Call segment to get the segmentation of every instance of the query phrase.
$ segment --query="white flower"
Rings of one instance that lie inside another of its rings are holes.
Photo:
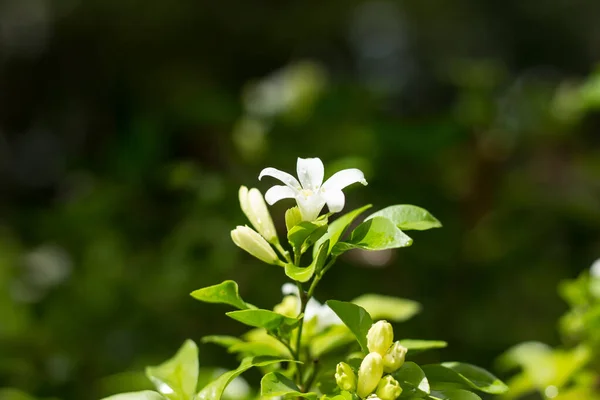
[[[331,308],[325,304],[321,304],[315,298],[310,298],[307,304],[304,316],[305,321],[308,322],[316,318],[316,331],[318,332],[322,331],[328,327],[335,325],[343,325],[343,323]],[[282,293],[285,295],[293,295],[299,298],[299,294],[297,286],[291,283],[287,283],[282,286]],[[300,314],[300,300],[296,303],[298,308],[296,315]]]
[[[600,278],[600,259],[597,259],[592,265],[590,269],[590,273],[592,277],[595,277]]]
[[[359,182],[363,185],[367,185],[363,172],[358,169],[346,169],[336,173],[323,184],[324,168],[322,161],[318,158],[297,159],[297,172],[299,180],[287,173],[273,168],[264,168],[259,175],[259,181],[264,176],[271,176],[286,184],[273,186],[265,194],[266,201],[271,205],[282,199],[289,198],[295,198],[304,220],[309,221],[315,220],[326,203],[330,212],[338,212],[342,210],[345,203],[345,199],[342,189],[354,183]]]

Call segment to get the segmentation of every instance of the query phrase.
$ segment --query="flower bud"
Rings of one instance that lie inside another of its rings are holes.
[[[383,374],[383,361],[381,355],[375,352],[370,352],[363,360],[359,368],[358,377],[357,394],[362,398],[364,398],[375,390]]]
[[[397,370],[404,364],[405,358],[407,352],[407,348],[401,345],[399,341],[397,341],[391,346],[383,358],[384,372],[389,373],[393,372]]]
[[[235,244],[255,257],[267,263],[282,266],[283,264],[279,259],[276,253],[263,237],[247,226],[238,226],[237,228],[231,231],[231,235],[232,239]]]
[[[274,312],[293,318],[298,316],[301,305],[300,305],[298,297],[293,295],[288,295],[283,298],[281,303],[277,304],[274,308]]]
[[[350,365],[343,362],[339,362],[336,367],[335,379],[337,384],[341,390],[352,392],[356,390],[356,376]]]
[[[393,329],[390,323],[384,320],[379,321],[372,325],[367,334],[367,346],[370,352],[377,352],[383,357],[391,346],[393,342]]]
[[[367,397],[367,400],[381,400],[376,394],[372,394]]]
[[[259,190],[255,188],[248,190],[245,186],[241,186],[239,192],[239,199],[241,208],[254,228],[270,243],[277,243],[278,239],[276,231],[271,217],[265,202],[263,196]]]
[[[381,379],[377,387],[376,393],[378,397],[382,400],[394,400],[399,397],[402,392],[402,389],[398,382],[391,375],[387,375]]]

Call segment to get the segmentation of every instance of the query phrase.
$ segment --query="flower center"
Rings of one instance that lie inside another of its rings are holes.
[[[301,194],[305,197],[309,197],[313,195],[314,194],[312,190],[310,189],[303,189],[302,191],[301,189]]]

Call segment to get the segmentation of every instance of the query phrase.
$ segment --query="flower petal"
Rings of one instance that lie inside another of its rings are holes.
[[[341,190],[321,190],[321,197],[325,199],[327,205],[330,212],[340,212],[344,208],[345,202],[345,196]]]
[[[297,174],[303,189],[316,190],[323,184],[324,168],[322,161],[318,158],[306,158],[308,159],[298,158],[297,165]]]
[[[296,178],[289,174],[285,172],[270,167],[262,170],[259,176],[259,181],[265,176],[270,176],[275,178],[279,180],[287,186],[293,189],[301,190],[300,184]]]
[[[297,286],[289,282],[282,285],[282,294],[285,295],[294,295],[299,296],[298,286],[297,288]]]
[[[354,183],[360,182],[362,184],[366,186],[367,182],[362,171],[358,169],[353,168],[351,169],[346,169],[338,172],[331,176],[323,185],[323,190],[340,190]]]
[[[268,190],[265,194],[265,199],[269,205],[272,205],[280,200],[288,198],[295,198],[296,192],[295,190],[287,186],[279,185],[275,185]]]

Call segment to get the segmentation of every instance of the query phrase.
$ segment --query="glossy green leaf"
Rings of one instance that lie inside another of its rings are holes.
[[[301,391],[291,379],[278,372],[269,372],[261,380],[261,395],[264,397],[272,397],[289,396],[300,397],[312,400],[317,400],[317,393],[302,393]]]
[[[156,392],[152,391],[138,391],[140,392],[135,392],[119,394],[104,398],[101,400],[165,400],[166,398]],[[4,398],[0,397],[1,398],[4,400]]]
[[[237,337],[222,335],[210,335],[202,338],[201,341],[203,343],[211,343],[216,344],[223,347],[228,348],[243,341]]]
[[[354,303],[361,306],[369,313],[374,320],[384,319],[396,322],[400,322],[408,320],[421,310],[421,305],[416,301],[400,298],[375,294],[365,294],[351,301]]]
[[[236,282],[231,280],[227,280],[219,284],[199,289],[191,293],[191,296],[200,301],[211,303],[221,303],[230,305],[242,310],[252,308],[254,308],[243,301],[239,294],[238,286]]]
[[[302,268],[303,267],[298,267],[290,263],[286,264],[285,271],[286,275],[292,279],[303,283],[308,281],[313,277],[314,273],[320,271],[323,267],[326,261],[327,257],[328,241],[326,241],[319,246],[319,250],[317,254],[314,258],[310,266]]]
[[[436,400],[481,400],[481,397],[474,393],[463,389],[448,389],[450,390],[432,391],[429,397]]]
[[[297,325],[299,321],[298,319],[288,317],[270,310],[256,309],[252,309],[250,310],[243,310],[228,312],[226,315],[236,320],[249,326],[260,328],[264,328],[268,330],[274,330],[283,325],[289,327],[293,327]]]
[[[400,340],[400,344],[408,349],[410,355],[412,354],[428,350],[444,348],[447,347],[447,342],[443,341],[425,340],[404,339]]]
[[[158,392],[162,394],[167,398],[173,400],[189,400],[193,399],[198,379],[198,349],[196,344],[190,340],[186,340],[175,356],[160,365],[146,368],[146,374],[155,386]]]
[[[310,343],[311,354],[315,357],[319,357],[324,354],[354,342],[355,338],[353,334],[349,331],[347,327],[343,325],[338,325],[332,327],[323,333],[313,338]]]
[[[390,220],[399,228],[403,230],[424,230],[442,227],[442,223],[438,220],[426,210],[420,207],[412,205],[394,205],[385,208],[370,215],[364,221],[377,217],[384,217]]]
[[[455,362],[447,362],[440,364],[434,364],[426,365],[422,367],[430,381],[435,382],[441,382],[465,384],[467,386],[491,394],[501,394],[506,392],[508,388],[502,381],[484,369],[470,364]]]
[[[287,210],[285,214],[285,221],[286,227],[288,232],[295,226],[301,222],[302,222],[302,217],[298,207],[296,206]]]
[[[240,343],[234,344],[227,350],[231,353],[240,353],[246,356],[265,356],[288,357],[292,356],[287,350],[284,352],[278,347],[269,342],[248,342],[240,341]]]
[[[366,205],[347,213],[339,217],[328,225],[327,232],[317,241],[313,250],[313,258],[315,257],[319,246],[327,240],[330,240],[328,253],[331,253],[333,248],[344,234],[352,222],[361,214],[368,209],[372,207],[372,205]]]
[[[416,363],[407,361],[396,371],[392,375],[399,383],[403,390],[401,396],[401,397],[405,397],[424,396],[430,393],[430,387],[429,382],[424,372]]]
[[[393,222],[386,218],[382,217],[375,217],[362,223],[352,232],[350,237],[347,241],[337,243],[331,252],[336,256],[348,250],[357,248],[367,250],[381,250],[405,247],[412,245],[412,239],[395,226]]]
[[[293,248],[303,253],[327,232],[327,219],[319,221],[302,221],[291,228],[288,232],[288,241]]]
[[[207,385],[199,392],[194,400],[220,400],[224,391],[230,382],[252,367],[261,367],[282,362],[295,362],[295,361],[288,359],[276,357],[262,356],[257,357],[250,357],[244,358],[238,368],[224,373],[215,380]]]
[[[352,303],[333,300],[328,300],[327,304],[338,316],[354,335],[360,345],[363,352],[368,353],[366,334],[374,322],[368,312],[364,308]]]

